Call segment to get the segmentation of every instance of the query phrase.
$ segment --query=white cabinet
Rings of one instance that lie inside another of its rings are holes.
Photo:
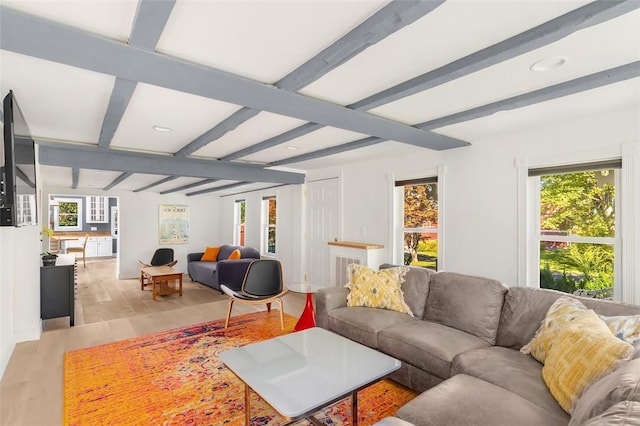
[[[85,255],[87,258],[92,257],[105,257],[112,256],[112,237],[108,236],[103,237],[89,237],[85,250]],[[65,249],[69,247],[82,247],[82,240],[72,240],[70,241],[65,241],[64,244]]]
[[[109,218],[108,211],[109,213],[108,204],[109,200],[108,197],[96,196],[86,196],[86,223],[109,223]]]
[[[106,256],[112,256],[112,237],[96,237],[97,249],[97,256],[103,257]]]

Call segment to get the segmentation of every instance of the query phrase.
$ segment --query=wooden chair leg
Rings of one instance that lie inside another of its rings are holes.
[[[275,299],[279,302],[280,308],[280,315],[281,329],[284,330],[284,326],[283,309],[283,301],[279,298],[277,299]]]
[[[227,314],[224,328],[227,329],[229,321],[233,303],[233,298],[230,298],[228,304]]]
[[[266,304],[268,313],[270,313],[271,309],[271,304],[270,302]]]

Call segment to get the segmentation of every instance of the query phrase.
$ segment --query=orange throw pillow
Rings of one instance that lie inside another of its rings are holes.
[[[228,259],[229,260],[234,260],[241,259],[241,253],[239,249],[235,249],[231,254]]]
[[[213,262],[217,261],[217,259],[220,249],[220,247],[207,247],[205,251],[200,260],[203,261],[213,261]]]

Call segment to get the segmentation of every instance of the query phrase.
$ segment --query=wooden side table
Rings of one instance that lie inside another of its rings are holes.
[[[182,279],[183,273],[178,271],[171,267],[167,266],[160,266],[156,267],[147,267],[141,269],[141,276],[150,280],[152,287],[152,296],[155,301],[157,296],[161,295],[178,294],[182,297],[182,286],[183,288]],[[171,284],[174,280],[178,282],[177,288]]]

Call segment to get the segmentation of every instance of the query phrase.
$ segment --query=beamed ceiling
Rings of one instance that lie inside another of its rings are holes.
[[[0,7],[0,87],[2,96],[12,89],[38,143],[43,183],[52,186],[220,195],[281,185],[303,183],[307,171],[355,161],[397,155],[430,155],[435,151],[465,148],[495,137],[592,116],[621,112],[640,118],[640,0],[612,1],[467,0],[463,1],[298,0],[209,0],[75,0],[2,0]],[[638,119],[627,124],[638,129]],[[171,129],[160,133],[153,126]]]

